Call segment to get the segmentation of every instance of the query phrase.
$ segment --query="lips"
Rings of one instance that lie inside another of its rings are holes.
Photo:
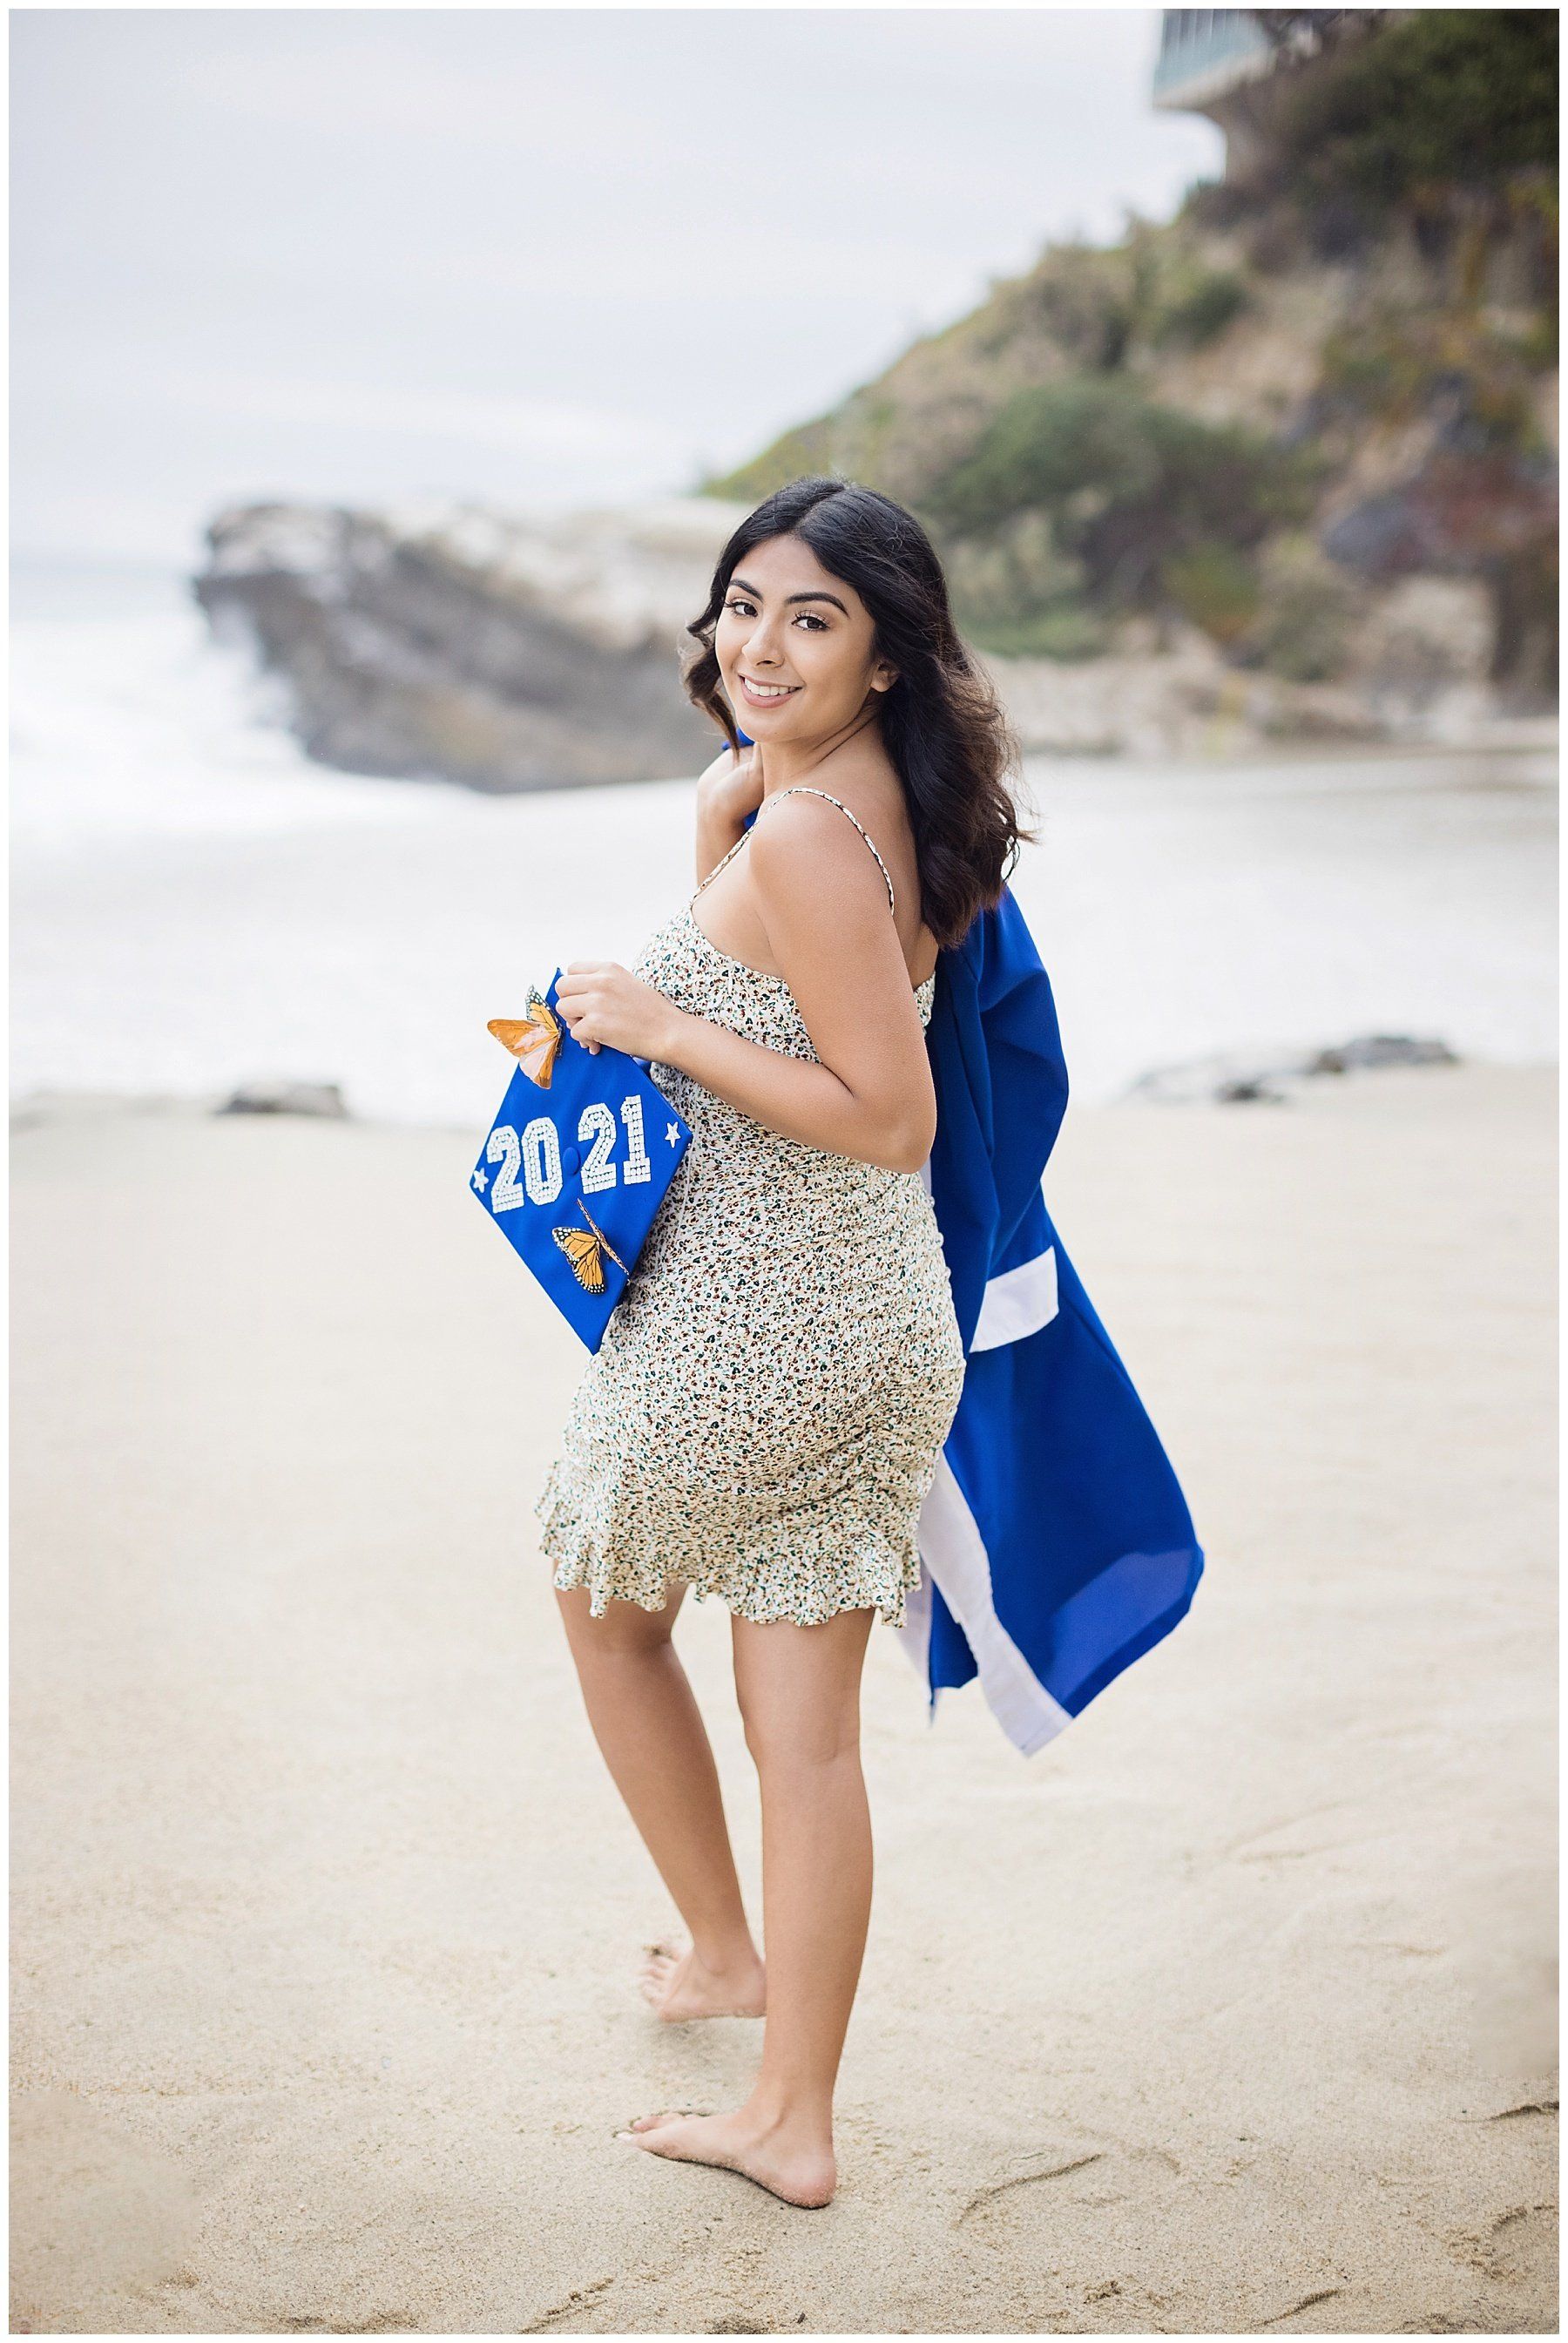
[[[744,694],[750,704],[759,707],[779,705],[797,692],[800,687],[772,687],[755,684],[752,679],[742,674],[739,679]]]

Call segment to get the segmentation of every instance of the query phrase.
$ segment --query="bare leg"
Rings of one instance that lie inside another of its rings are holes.
[[[712,1750],[687,1676],[670,1638],[685,1586],[672,1581],[667,1610],[656,1614],[617,1600],[601,1618],[592,1619],[587,1590],[557,1591],[592,1732],[633,1820],[693,1938],[685,1958],[657,1949],[645,1972],[644,1990],[660,2016],[674,2022],[708,2015],[760,2015],[764,1995],[762,1965],[744,1912]]]
[[[872,1856],[869,1811],[859,1757],[859,1681],[872,1612],[864,1608],[810,1628],[733,1621],[737,1685],[762,1796],[765,1928],[769,1971],[768,2015],[760,2070],[744,2106],[734,2113],[711,2117],[657,2116],[640,2118],[628,2136],[654,2153],[738,2169],[793,2204],[826,2205],[837,2186],[830,2117],[834,2085],[864,1951],[871,1895]]]

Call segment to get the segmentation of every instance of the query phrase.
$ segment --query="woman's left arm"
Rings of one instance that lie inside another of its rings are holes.
[[[819,1063],[789,1056],[682,1010],[616,962],[583,961],[569,963],[557,988],[558,1003],[575,1038],[675,1065],[735,1107],[788,1138],[896,1171],[919,1171],[929,1154],[936,1129],[936,1103],[924,1033],[879,870],[833,809],[799,799],[777,807],[749,845],[751,875],[770,947],[801,1011]]]

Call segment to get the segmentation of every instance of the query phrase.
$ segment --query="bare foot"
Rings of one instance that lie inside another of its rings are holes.
[[[715,1969],[699,1961],[694,1948],[681,1954],[665,1944],[646,1946],[648,1956],[642,1970],[641,1991],[660,2019],[676,2023],[717,2016],[761,2016],[765,2010],[764,1966],[755,1954],[723,1969]]]
[[[836,2188],[836,2167],[831,2147],[803,2127],[767,2121],[743,2109],[731,2114],[700,2115],[669,2109],[637,2119],[616,2137],[629,2141],[650,2153],[736,2171],[789,2204],[801,2208],[820,2209],[829,2203]]]

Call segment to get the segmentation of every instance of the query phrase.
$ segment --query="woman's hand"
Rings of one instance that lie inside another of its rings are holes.
[[[667,998],[614,961],[584,960],[569,963],[557,985],[557,1005],[573,1037],[596,1054],[600,1046],[611,1046],[633,1056],[664,1061],[681,1014]]]
[[[742,836],[747,818],[759,808],[763,791],[762,759],[755,746],[736,756],[727,748],[700,776],[696,788],[695,876],[699,887]]]
[[[698,798],[700,811],[739,833],[747,817],[759,808],[763,792],[762,759],[753,744],[736,756],[726,749],[698,780]]]

